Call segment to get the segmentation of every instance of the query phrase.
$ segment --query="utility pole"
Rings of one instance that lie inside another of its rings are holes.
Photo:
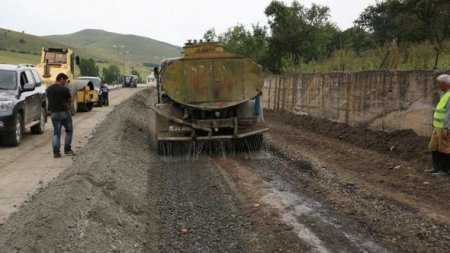
[[[123,58],[124,72],[125,76],[127,73],[127,66],[126,57],[128,53],[129,55],[130,51],[127,51],[123,53]]]
[[[120,52],[123,47],[124,49],[124,45],[119,45],[121,46],[116,45],[113,45],[114,48],[117,48],[118,54],[117,58],[120,63]]]

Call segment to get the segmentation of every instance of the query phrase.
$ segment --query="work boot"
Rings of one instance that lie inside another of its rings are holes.
[[[74,151],[72,150],[65,150],[64,153],[66,155],[73,155],[71,156],[75,155]]]
[[[59,153],[54,153],[54,158],[61,158],[61,154]]]
[[[439,171],[442,170],[443,165],[444,161],[444,159],[443,154],[437,151],[433,151],[431,152],[432,156],[432,161],[433,169],[424,170],[426,171],[424,172],[434,173]]]

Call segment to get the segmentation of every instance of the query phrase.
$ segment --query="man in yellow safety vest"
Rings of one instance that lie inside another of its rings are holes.
[[[450,106],[449,102],[450,98],[450,75],[442,74],[437,77],[436,82],[439,89],[444,92],[437,105],[433,115],[433,127],[434,127],[429,144],[429,148],[432,154],[433,169],[428,171],[433,173],[431,175],[442,176],[448,175],[450,164]]]

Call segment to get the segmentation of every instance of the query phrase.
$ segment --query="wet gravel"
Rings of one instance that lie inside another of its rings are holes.
[[[196,161],[189,161],[167,162],[164,166],[163,180],[164,198],[160,204],[161,218],[165,225],[162,232],[160,248],[163,252],[246,252],[251,251],[243,238],[244,231],[250,227],[249,222],[241,217],[239,207],[239,201],[233,196],[218,170],[207,156]]]

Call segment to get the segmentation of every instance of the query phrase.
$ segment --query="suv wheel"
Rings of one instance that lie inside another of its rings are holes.
[[[4,136],[3,141],[5,145],[10,146],[17,146],[21,143],[23,135],[23,130],[24,130],[22,118],[20,114],[18,114],[20,113],[16,114],[14,122],[14,131],[12,132],[8,135]]]
[[[30,130],[32,134],[41,134],[43,133],[45,129],[46,117],[46,112],[44,107],[41,107],[40,114],[39,123],[31,127]]]

